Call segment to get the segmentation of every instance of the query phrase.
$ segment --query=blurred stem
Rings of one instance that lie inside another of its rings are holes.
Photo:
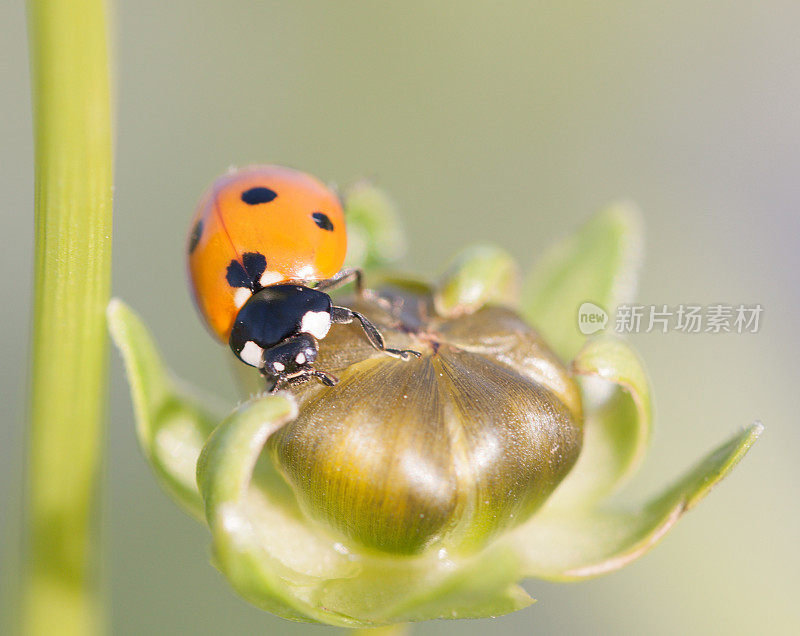
[[[109,298],[111,237],[112,149],[106,9],[103,0],[28,0],[35,148],[35,271],[30,386],[30,413],[27,509],[26,579],[23,624],[27,634],[85,634],[100,631],[102,619],[96,584],[98,542],[94,534],[93,511],[103,435],[106,365],[105,307]]]
[[[397,624],[371,628],[364,628],[349,631],[351,636],[407,636],[411,631],[411,626],[408,624]]]

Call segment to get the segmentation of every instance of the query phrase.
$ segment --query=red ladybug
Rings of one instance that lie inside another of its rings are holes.
[[[361,275],[359,270],[341,269],[346,253],[347,237],[343,210],[336,194],[311,175],[281,166],[257,165],[230,172],[218,178],[202,196],[192,223],[187,246],[189,277],[196,306],[212,333],[223,342],[227,341],[237,358],[261,371],[273,391],[285,384],[315,378],[330,386],[337,381],[333,376],[314,368],[319,345],[333,323],[343,324],[359,320],[371,344],[377,349],[406,360],[418,352],[387,348],[378,329],[361,314],[345,307],[335,306],[325,291],[354,280],[360,292]]]

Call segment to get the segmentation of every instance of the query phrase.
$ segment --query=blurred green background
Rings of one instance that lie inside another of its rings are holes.
[[[800,569],[800,429],[797,412],[800,233],[800,5],[796,2],[472,2],[453,0],[402,3],[144,0],[118,3],[114,10],[118,115],[113,291],[142,312],[178,373],[235,400],[225,351],[210,340],[194,313],[184,278],[183,243],[189,217],[201,189],[230,163],[285,162],[339,183],[369,175],[396,197],[410,235],[409,264],[431,273],[458,247],[474,239],[492,240],[508,248],[528,267],[544,247],[611,198],[630,196],[643,207],[648,233],[640,299],[644,304],[763,304],[762,330],[749,335],[640,334],[631,338],[648,363],[656,393],[657,427],[650,458],[630,494],[645,495],[744,424],[762,418],[767,432],[740,467],[652,553],[619,573],[578,585],[525,584],[539,602],[535,607],[494,621],[423,624],[417,633],[739,634],[800,632],[797,573]],[[118,358],[113,353],[103,521],[110,618],[113,634],[332,633],[329,628],[291,624],[258,611],[237,598],[207,561],[207,534],[162,494],[135,444],[131,407]],[[32,258],[32,155],[24,7],[17,1],[0,3],[0,168],[3,288],[0,381],[0,514],[4,585],[10,586],[18,551],[25,378]]]

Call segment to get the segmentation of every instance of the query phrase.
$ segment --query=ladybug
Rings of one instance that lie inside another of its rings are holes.
[[[327,291],[353,281],[359,294],[363,293],[360,269],[342,269],[347,242],[344,214],[338,196],[312,175],[277,165],[256,165],[228,172],[213,182],[198,204],[187,241],[188,273],[195,303],[209,330],[222,342],[227,342],[236,356],[244,363],[260,370],[272,392],[283,386],[314,378],[331,387],[338,379],[314,367],[321,341],[333,324],[360,323],[370,344],[376,349],[405,360],[419,352],[387,348],[379,330],[364,315],[348,308],[334,305]]]

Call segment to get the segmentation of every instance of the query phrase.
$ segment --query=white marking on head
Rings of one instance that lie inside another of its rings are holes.
[[[308,333],[319,339],[323,339],[331,327],[330,314],[325,311],[316,312],[308,311],[302,318],[300,330],[302,332]]]
[[[306,358],[305,353],[302,352],[298,353],[295,359],[297,363],[302,365],[306,362]]]
[[[249,299],[252,294],[251,290],[243,287],[241,287],[236,289],[234,296],[234,303],[237,309],[241,309],[241,308]]]
[[[260,276],[259,282],[262,287],[266,287],[268,286],[285,280],[285,276],[278,272],[270,270],[265,270],[261,277]]]
[[[244,346],[240,354],[240,358],[249,365],[259,368],[261,367],[262,356],[264,351],[262,348],[253,341],[247,341]]]
[[[280,362],[276,361],[272,364],[275,370],[280,372],[285,370],[285,365]]]

